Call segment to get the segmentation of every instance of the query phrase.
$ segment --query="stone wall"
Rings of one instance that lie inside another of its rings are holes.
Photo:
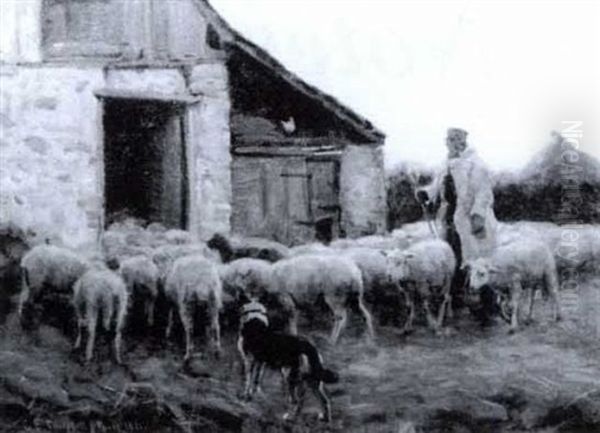
[[[42,34],[40,20],[42,5],[42,0],[0,0],[0,61],[5,62],[37,62],[41,60],[42,56]]]
[[[102,207],[102,193],[99,180],[102,157],[98,138],[99,112],[99,103],[91,90],[103,86],[103,73],[99,67],[80,68],[62,67],[18,67],[5,65],[0,68],[1,91],[0,124],[0,222],[12,221],[23,227],[28,227],[42,233],[57,234],[68,244],[75,245],[94,240],[103,216]]]
[[[106,88],[134,93],[173,94],[181,95],[187,91],[186,81],[179,69],[110,69],[105,71],[100,67],[72,66],[15,66],[3,65],[1,70],[0,203],[0,222],[12,221],[23,227],[56,235],[72,246],[94,242],[104,222],[104,163],[102,129],[102,102],[94,96],[94,90]],[[206,238],[216,231],[229,232],[231,192],[229,143],[229,104],[226,68],[204,63],[196,67],[192,74],[195,92],[203,95],[197,103],[187,106],[185,117],[189,188],[189,227],[197,237]]]
[[[200,102],[189,106],[187,118],[188,131],[187,136],[188,161],[190,161],[188,169],[190,185],[190,214],[189,223],[190,229],[202,239],[208,239],[214,232],[229,233],[230,229],[231,203],[232,198],[231,189],[230,120],[230,103],[228,87],[228,73],[224,64],[208,64],[195,65],[190,76],[189,89],[194,94],[203,94]]]
[[[386,228],[386,209],[385,180],[382,147],[348,145],[342,154],[340,172],[340,202],[342,210],[342,227],[347,237],[355,237],[384,232]]]

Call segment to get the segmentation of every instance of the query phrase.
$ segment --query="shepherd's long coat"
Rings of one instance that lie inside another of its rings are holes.
[[[453,178],[456,191],[456,209],[454,215],[454,224],[461,241],[462,255],[463,262],[489,255],[495,247],[497,221],[493,209],[494,199],[492,189],[492,182],[490,172],[484,163],[471,148],[467,148],[459,157],[448,160],[431,185],[425,189],[428,193],[430,200],[435,201],[439,196],[441,203],[437,216],[437,225],[443,237],[446,233],[446,215],[449,205],[444,196],[444,178],[449,171]],[[471,220],[472,215],[479,215],[485,218],[485,229],[481,235],[477,236],[472,233]]]

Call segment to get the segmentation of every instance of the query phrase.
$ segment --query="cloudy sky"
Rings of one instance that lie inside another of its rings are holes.
[[[490,166],[499,169],[520,167],[548,141],[550,129],[561,129],[561,120],[583,120],[581,149],[600,158],[600,2],[518,1],[507,2],[475,1],[324,0],[211,0],[213,5],[231,25],[272,54],[306,81],[319,87],[369,119],[387,134],[386,161],[388,167],[404,160],[435,164],[445,157],[444,137],[447,126],[461,126],[470,131],[469,139]]]

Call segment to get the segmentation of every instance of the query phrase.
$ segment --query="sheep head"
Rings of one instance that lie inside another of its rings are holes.
[[[414,257],[414,254],[405,250],[395,250],[386,254],[388,277],[390,283],[394,284],[402,281],[406,279],[410,272],[409,264],[411,259]]]
[[[208,248],[216,250],[220,253],[221,257],[223,263],[227,263],[233,260],[234,252],[233,248],[231,244],[227,238],[223,235],[219,233],[215,233],[212,237],[207,243]]]
[[[497,272],[497,268],[495,268],[488,258],[481,258],[465,263],[461,268],[468,273],[468,278],[469,288],[474,291],[479,291],[481,288],[490,283],[493,274]]]

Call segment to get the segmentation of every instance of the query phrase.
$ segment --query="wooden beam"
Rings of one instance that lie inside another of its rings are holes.
[[[202,98],[201,96],[194,96],[187,94],[170,94],[147,91],[140,92],[134,91],[120,90],[103,88],[94,91],[95,96],[99,98],[127,99],[140,100],[149,100],[169,103],[192,104],[199,102]]]
[[[262,136],[251,137],[247,136],[235,136],[235,130],[233,130],[234,140],[233,147],[263,146],[264,147],[287,146],[299,146],[297,147],[308,146],[318,147],[325,146],[330,146],[343,147],[346,143],[345,141],[339,138],[329,136],[309,137],[286,137]]]
[[[232,149],[232,154],[238,156],[263,157],[284,157],[299,156],[301,157],[314,156],[336,158],[342,155],[342,150],[337,146],[304,147],[293,146],[277,147],[249,146],[237,147]]]

